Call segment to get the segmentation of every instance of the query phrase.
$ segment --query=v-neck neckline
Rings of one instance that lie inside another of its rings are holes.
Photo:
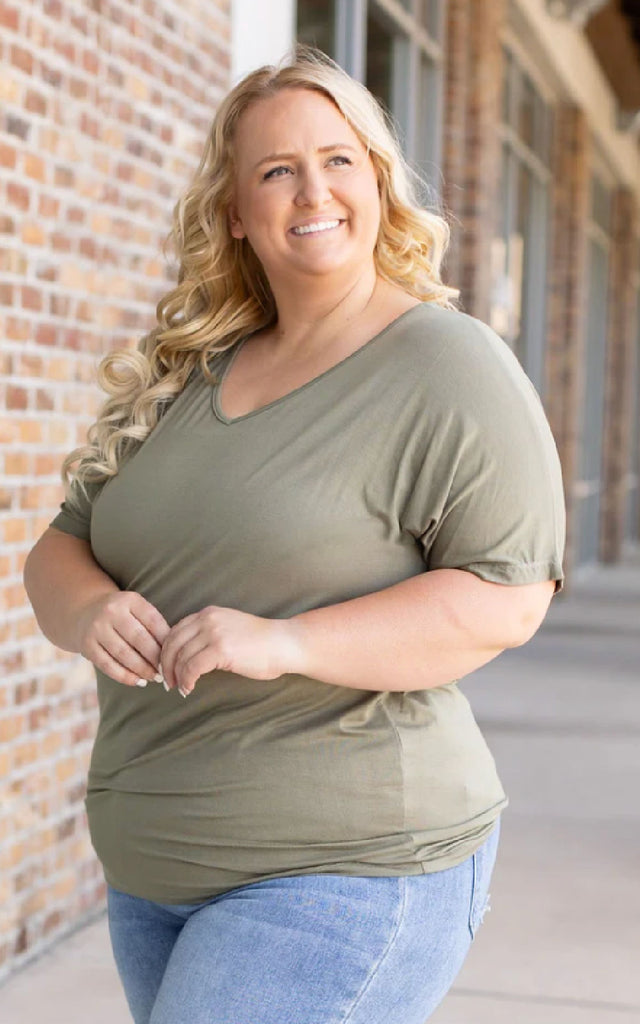
[[[211,401],[212,409],[218,420],[224,424],[230,426],[257,416],[285,402],[321,381],[353,360],[362,352],[369,349],[376,342],[417,309],[422,309],[427,303],[421,302],[406,310],[346,357],[304,383],[268,403],[248,412],[235,417],[228,417],[224,412],[221,405],[221,392],[225,381],[241,349],[253,334],[243,337],[231,350],[231,355],[227,358],[217,383],[213,386]]]

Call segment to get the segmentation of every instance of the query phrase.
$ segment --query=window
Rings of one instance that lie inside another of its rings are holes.
[[[631,424],[631,437],[630,454],[627,478],[627,506],[626,511],[625,534],[626,539],[636,542],[640,541],[640,255],[636,280],[636,330],[635,357],[632,367],[632,393]]]
[[[335,0],[305,0],[297,4],[297,40],[302,43],[317,47],[335,60]]]
[[[548,234],[551,132],[551,111],[531,78],[518,63],[510,50],[505,50],[501,131],[502,147],[499,192],[501,206],[491,252],[491,297],[490,324],[510,345],[539,391],[543,391],[547,234]]]
[[[317,0],[297,0],[297,37],[299,41],[317,46],[331,56],[355,78],[365,83],[393,118],[398,128],[405,155],[438,194],[440,190],[440,150],[443,64],[444,0],[331,0],[327,3]]]
[[[407,134],[409,123],[409,42],[406,34],[401,31],[372,4],[369,8],[367,20],[367,36],[365,84],[386,110],[392,114],[399,129],[401,138],[406,152]]]
[[[592,174],[590,187],[590,219],[588,225],[587,305],[584,369],[584,392],[580,436],[581,440],[579,474],[580,478],[576,486],[576,498],[578,522],[578,564],[587,564],[599,560],[599,535],[602,487],[603,421],[604,416],[610,233],[611,191],[598,175]]]

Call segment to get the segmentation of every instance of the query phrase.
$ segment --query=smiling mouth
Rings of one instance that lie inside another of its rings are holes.
[[[292,228],[291,233],[297,237],[309,235],[316,235],[333,230],[340,226],[344,221],[335,219],[333,220],[320,222],[313,224],[304,225]]]

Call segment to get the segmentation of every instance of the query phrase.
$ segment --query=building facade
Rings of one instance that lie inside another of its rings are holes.
[[[567,569],[570,577],[596,563],[621,560],[626,544],[640,541],[638,440],[640,431],[638,411],[640,151],[638,145],[640,98],[640,49],[632,37],[639,18],[624,14],[625,4],[573,0],[297,0],[297,37],[324,49],[372,90],[397,121],[407,157],[427,180],[434,204],[440,203],[450,219],[453,237],[442,276],[460,289],[463,310],[488,322],[511,346],[541,395],[553,428],[563,464],[568,514]]]
[[[488,322],[511,345],[542,396],[562,458],[568,509],[567,567],[571,577],[599,561],[617,561],[640,536],[640,155],[638,145],[640,63],[626,4],[552,0],[276,0],[189,0],[3,0],[0,9],[2,111],[0,125],[0,376],[0,603],[0,978],[103,906],[104,884],[87,835],[83,804],[85,777],[97,715],[93,671],[82,659],[55,649],[39,633],[20,580],[26,555],[55,513],[62,496],[58,469],[65,454],[83,439],[99,403],[94,368],[107,349],[133,344],[154,324],[154,306],[172,283],[161,252],[173,205],[195,165],[216,104],[232,82],[260,63],[277,61],[296,39],[318,45],[368,86],[394,116],[407,156],[426,181],[425,202],[444,207],[453,229],[443,277],[461,290],[462,309]]]

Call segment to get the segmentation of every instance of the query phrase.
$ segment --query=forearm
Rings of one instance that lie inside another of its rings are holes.
[[[94,601],[105,595],[120,590],[111,577],[102,570],[93,557],[89,543],[49,527],[27,557],[24,572],[24,583],[40,629],[51,642],[63,650],[79,652],[78,624],[82,612]]]
[[[292,671],[330,683],[358,689],[404,691],[436,687],[460,678],[490,661],[506,648],[519,645],[537,628],[546,608],[553,584],[543,585],[537,592],[543,595],[542,606],[539,599],[533,615],[522,607],[515,592],[536,588],[509,587],[486,583],[469,573],[458,570],[437,570],[423,573],[383,590],[341,603],[311,610],[286,620],[293,649]]]

